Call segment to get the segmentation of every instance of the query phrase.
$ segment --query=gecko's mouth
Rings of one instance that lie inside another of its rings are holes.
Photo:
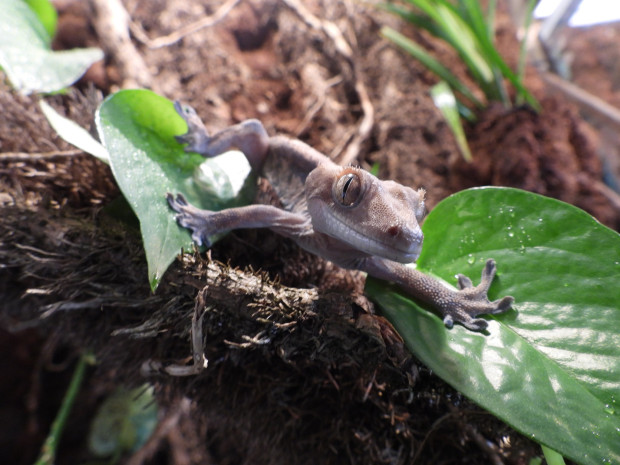
[[[361,251],[366,253],[402,263],[410,263],[415,261],[420,254],[422,245],[422,232],[414,231],[410,229],[400,234],[398,238],[389,238],[389,240],[382,240],[359,231],[353,226],[330,214],[327,223],[329,223],[329,232],[323,231],[329,235],[346,243]]]

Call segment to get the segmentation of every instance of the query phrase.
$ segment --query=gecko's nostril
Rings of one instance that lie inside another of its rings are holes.
[[[400,233],[400,227],[395,225],[390,227],[387,230],[387,232],[390,236],[395,237],[399,235]]]

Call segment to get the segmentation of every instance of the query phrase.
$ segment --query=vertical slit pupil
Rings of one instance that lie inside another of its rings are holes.
[[[353,180],[353,176],[352,174],[348,174],[347,176],[347,180],[345,182],[342,193],[343,203],[345,203],[345,199],[347,191],[350,185]]]
[[[353,181],[353,175],[351,174],[347,174],[347,179],[344,184],[344,186],[342,189],[342,195],[346,194],[349,189],[349,187]]]

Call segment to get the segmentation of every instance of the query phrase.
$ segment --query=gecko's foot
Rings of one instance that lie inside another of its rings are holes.
[[[204,154],[209,144],[210,138],[206,129],[202,121],[196,112],[191,106],[183,104],[178,101],[174,101],[174,107],[176,111],[185,121],[188,127],[188,132],[182,135],[174,136],[178,143],[183,144],[187,144],[184,150],[187,152],[195,152],[200,154]]]
[[[485,314],[495,314],[502,313],[508,310],[514,302],[514,298],[509,296],[493,301],[489,301],[487,293],[496,272],[496,265],[494,260],[488,259],[482,272],[481,283],[477,286],[473,286],[472,280],[461,274],[457,275],[459,291],[455,292],[455,298],[442,312],[444,317],[443,321],[448,328],[452,327],[454,323],[458,323],[473,331],[482,331],[486,329],[488,325],[486,320],[474,317]]]
[[[211,246],[211,242],[209,236],[214,233],[212,223],[209,217],[214,213],[210,211],[199,209],[188,203],[183,194],[177,194],[176,198],[172,193],[167,193],[166,197],[169,205],[174,211],[178,213],[175,218],[179,225],[192,231],[191,238],[199,245]]]

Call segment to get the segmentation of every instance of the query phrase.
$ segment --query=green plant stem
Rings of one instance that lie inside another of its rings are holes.
[[[92,364],[93,355],[88,352],[80,356],[69,386],[65,395],[60,409],[52,425],[48,436],[42,447],[40,456],[34,465],[52,465],[55,461],[56,453],[60,439],[70,412],[78,393],[85,374],[87,365]]]
[[[490,41],[494,41],[495,33],[495,19],[497,0],[490,0],[489,2],[487,14],[487,21],[488,37]]]
[[[492,67],[495,85],[496,94],[495,98],[503,103],[506,108],[511,107],[511,102],[504,83],[504,77],[501,71],[494,64]],[[490,0],[488,6],[487,14],[486,18],[487,36],[489,43],[493,44],[495,40],[495,19],[497,3],[497,0]]]
[[[527,41],[533,16],[533,12],[539,0],[529,0],[524,23],[524,35],[521,41],[520,49],[517,72],[517,78],[519,82],[523,82],[527,55]],[[523,104],[525,97],[523,93],[519,91],[517,94],[515,101],[517,105]]]

